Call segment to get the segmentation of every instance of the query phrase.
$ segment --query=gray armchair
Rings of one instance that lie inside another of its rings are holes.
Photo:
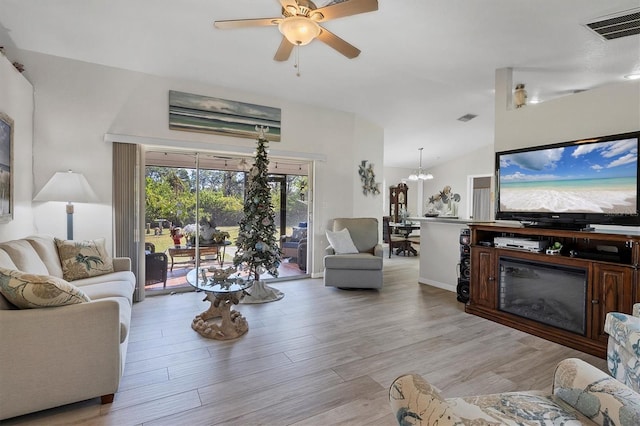
[[[364,288],[381,289],[383,284],[383,248],[379,242],[378,227],[378,220],[374,218],[338,218],[333,220],[332,231],[338,231],[347,228],[359,253],[349,254],[336,254],[331,246],[327,247],[324,259],[324,285],[342,288]]]

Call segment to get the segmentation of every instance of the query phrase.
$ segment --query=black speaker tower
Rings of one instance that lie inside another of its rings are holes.
[[[457,288],[457,300],[462,303],[467,303],[469,300],[470,277],[471,273],[470,250],[470,230],[467,228],[461,230],[459,242],[460,242],[460,255],[459,272]]]

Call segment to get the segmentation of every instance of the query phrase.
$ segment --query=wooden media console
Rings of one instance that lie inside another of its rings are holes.
[[[522,227],[499,224],[471,224],[471,264],[470,297],[465,311],[561,344],[604,358],[606,354],[608,336],[604,331],[605,316],[609,311],[631,313],[633,304],[640,300],[638,269],[640,257],[640,235],[634,228],[632,232],[618,231],[580,231]],[[563,245],[559,254],[548,254],[525,248],[494,246],[495,237],[517,240],[541,241],[550,247],[557,242]]]

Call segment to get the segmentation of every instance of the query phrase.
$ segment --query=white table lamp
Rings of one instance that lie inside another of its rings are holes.
[[[35,201],[64,201],[68,203],[66,207],[67,217],[67,240],[73,240],[73,217],[74,209],[73,202],[79,202],[83,203],[92,202],[97,202],[98,198],[86,179],[82,173],[75,173],[70,170],[67,172],[56,172],[33,199]]]

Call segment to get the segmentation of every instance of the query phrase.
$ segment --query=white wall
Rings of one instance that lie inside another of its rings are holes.
[[[13,163],[11,172],[13,176],[13,187],[14,211],[13,220],[7,223],[0,224],[0,242],[24,237],[34,233],[35,229],[31,205],[33,186],[32,151],[33,133],[33,86],[15,68],[10,60],[0,53],[0,111],[8,115],[14,122]]]
[[[282,108],[282,141],[270,143],[271,149],[291,153],[319,154],[327,159],[316,163],[314,181],[314,208],[316,213],[313,272],[321,272],[322,254],[326,245],[324,227],[331,217],[363,215],[379,217],[383,197],[367,197],[355,186],[359,181],[357,166],[363,158],[377,165],[380,172],[383,159],[383,132],[381,128],[357,117],[353,114],[295,103],[286,100],[219,87],[208,86],[197,83],[154,76],[25,51],[19,51],[20,60],[27,68],[27,75],[35,87],[35,129],[33,146],[35,190],[39,190],[54,172],[69,168],[84,173],[100,199],[100,203],[76,205],[75,224],[75,239],[93,238],[112,235],[112,161],[111,144],[103,141],[106,133],[167,140],[174,145],[196,150],[226,146],[246,150],[255,146],[255,140],[172,130],[168,129],[168,90],[174,90]],[[66,229],[64,207],[55,203],[36,203],[34,207],[37,231],[63,237]]]
[[[468,188],[468,176],[485,174],[494,175],[494,150],[492,144],[461,156],[450,162],[433,167],[429,170],[435,178],[424,182],[424,199],[423,199],[425,206],[429,197],[438,194],[446,186],[450,186],[453,193],[457,193],[461,196],[461,200],[458,206],[458,217],[462,219],[468,219],[468,195],[472,188]]]
[[[496,70],[495,143],[495,150],[499,151],[595,137],[640,130],[640,81],[625,81],[535,104],[516,109],[511,107],[512,82],[510,68]]]

